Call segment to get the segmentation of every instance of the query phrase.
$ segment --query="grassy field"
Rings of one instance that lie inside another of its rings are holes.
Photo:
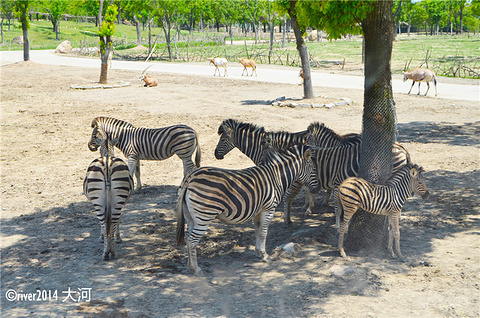
[[[417,35],[407,36],[402,34],[394,41],[392,56],[392,72],[397,73],[402,72],[406,65],[408,69],[420,66],[431,68],[436,71],[438,75],[468,77],[479,77],[480,69],[480,35],[445,36],[433,36]],[[261,63],[268,63],[268,55],[269,47],[268,43],[237,45],[216,45],[212,38],[226,36],[215,32],[203,33],[195,32],[191,35],[186,31],[182,31],[181,40],[190,42],[188,46],[180,42],[176,51],[180,61],[185,60],[191,61],[200,60],[213,56],[225,56],[231,59],[248,56],[255,58]],[[32,21],[29,33],[31,49],[54,49],[62,40],[69,39],[73,47],[90,46],[98,46],[98,39],[96,35],[98,28],[93,24],[62,21],[60,25],[61,31],[61,40],[56,40],[50,21]],[[347,64],[361,68],[362,52],[362,43],[360,37],[354,37],[349,40],[342,40],[318,42],[308,42],[308,48],[311,55],[314,67],[326,68],[342,64],[344,60]],[[135,27],[126,25],[117,25],[114,41],[116,52],[136,46],[136,34]],[[275,44],[275,50],[271,58],[270,63],[287,65],[298,66],[299,59],[295,49],[295,44],[291,42],[287,44],[286,48],[282,49],[279,43]],[[9,30],[4,24],[4,41],[1,45],[1,50],[21,50],[23,46],[13,43],[11,39],[22,34],[18,22]],[[158,43],[155,59],[165,60],[167,52],[165,43]],[[156,35],[164,32],[159,28],[154,28],[151,33]],[[142,38],[146,39],[149,33],[145,29],[142,33]],[[233,40],[246,40],[240,35],[236,35]],[[262,41],[268,39],[268,34],[262,34]],[[231,40],[227,36],[226,43]]]

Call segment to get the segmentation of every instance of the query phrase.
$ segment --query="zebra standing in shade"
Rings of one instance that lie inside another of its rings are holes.
[[[307,146],[300,145],[281,152],[270,152],[262,165],[240,170],[231,170],[209,167],[200,168],[194,171],[183,180],[179,192],[179,197],[176,209],[177,215],[177,245],[181,244],[185,238],[185,219],[188,227],[186,236],[189,267],[195,274],[201,273],[197,261],[196,246],[208,228],[209,223],[215,219],[231,224],[241,224],[253,218],[256,237],[256,252],[264,261],[269,258],[265,248],[268,227],[273,217],[276,207],[280,203],[285,192],[296,179],[300,180],[314,191],[317,186],[314,164],[311,157],[311,152]]]
[[[295,145],[305,144],[308,131],[303,131],[295,133],[281,132],[267,132],[263,127],[248,123],[240,122],[234,119],[227,119],[222,122],[218,129],[218,134],[220,138],[214,152],[216,159],[223,159],[226,154],[236,147],[257,165],[261,164],[263,160],[263,155],[265,151],[265,147],[263,142],[265,137],[268,136],[270,147],[275,150],[289,148]]]
[[[95,208],[97,217],[101,223],[101,230],[104,243],[103,259],[108,261],[110,253],[112,258],[116,257],[115,242],[121,242],[119,227],[119,219],[121,214],[121,210],[132,193],[134,183],[127,166],[124,161],[113,156],[113,147],[116,140],[110,145],[108,134],[105,134],[103,141],[96,137],[96,141],[100,146],[102,156],[92,161],[87,170],[87,174],[83,184],[84,193],[88,199],[92,202]],[[115,234],[115,240],[112,239]]]
[[[419,195],[424,199],[428,199],[429,193],[424,181],[423,172],[422,168],[409,162],[394,173],[384,186],[371,183],[359,177],[354,177],[346,179],[338,188],[337,204],[339,213],[338,218],[343,213],[343,219],[340,228],[338,247],[342,257],[347,257],[343,247],[344,235],[347,231],[349,222],[354,213],[360,208],[368,212],[376,214],[387,215],[389,220],[389,229],[388,252],[394,257],[392,242],[395,238],[396,254],[401,260],[403,258],[400,248],[400,236],[399,221],[401,210],[406,200],[415,193]]]
[[[107,133],[113,139],[119,139],[115,147],[119,148],[128,159],[128,165],[131,176],[136,175],[137,184],[135,191],[141,188],[140,173],[140,160],[163,160],[169,158],[175,154],[183,161],[184,172],[184,176],[196,168],[200,166],[201,152],[196,132],[191,127],[181,124],[160,128],[151,129],[149,128],[138,128],[127,122],[109,117],[97,117],[92,122],[91,126],[93,129],[91,138],[88,144],[90,151],[96,151],[99,145],[96,141],[97,137],[101,139],[103,134]],[[195,160],[194,164],[191,158],[196,148]]]

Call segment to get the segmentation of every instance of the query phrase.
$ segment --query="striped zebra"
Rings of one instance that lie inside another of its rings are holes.
[[[320,148],[315,151],[315,157],[317,169],[317,174],[319,185],[319,190],[324,190],[329,192],[333,191],[334,199],[337,197],[337,188],[346,178],[358,176],[360,155],[361,140],[360,136],[349,140],[338,147],[324,148]],[[409,153],[402,145],[395,143],[392,148],[393,164],[393,173],[408,162],[409,158]],[[314,196],[307,191],[307,198],[309,201],[309,210],[314,207]],[[336,228],[338,231],[339,225],[339,219],[336,217]],[[335,207],[335,215],[339,215]],[[329,200],[327,195],[325,201]]]
[[[263,160],[263,156],[265,149],[263,142],[264,138],[268,135],[270,147],[276,150],[289,148],[295,145],[305,144],[308,131],[303,131],[295,133],[281,132],[269,132],[265,131],[264,127],[253,125],[255,124],[241,122],[234,119],[227,119],[222,122],[218,129],[218,134],[220,138],[214,152],[216,159],[223,159],[226,154],[236,147],[257,165],[261,164]]]
[[[187,243],[189,269],[198,275],[201,271],[197,262],[196,246],[208,228],[209,223],[215,219],[231,224],[240,224],[252,219],[254,224],[256,237],[256,253],[265,261],[269,258],[265,248],[268,227],[274,215],[275,209],[282,199],[285,192],[297,178],[314,190],[317,186],[314,164],[311,157],[311,152],[306,145],[301,145],[279,152],[273,151],[269,153],[262,165],[240,170],[231,170],[209,167],[203,167],[195,170],[184,179],[179,190],[179,197],[176,209],[177,217],[177,244],[181,245],[185,238]],[[185,236],[185,220],[187,224],[187,232]]]
[[[368,212],[376,214],[387,215],[389,220],[389,230],[388,251],[394,258],[393,245],[393,239],[395,239],[396,251],[396,255],[401,259],[403,258],[400,248],[400,236],[399,221],[401,210],[406,200],[416,193],[424,199],[428,198],[429,192],[425,184],[422,168],[409,162],[398,170],[390,177],[385,185],[379,185],[371,183],[359,177],[352,177],[345,180],[338,188],[337,204],[339,213],[338,218],[343,212],[343,219],[340,228],[338,246],[341,256],[346,258],[346,254],[343,247],[344,235],[347,231],[349,222],[354,213],[360,208]]]
[[[91,151],[96,151],[99,145],[96,141],[97,137],[101,139],[104,133],[108,133],[111,139],[118,139],[116,147],[120,149],[128,160],[128,167],[131,175],[136,175],[137,184],[135,191],[141,188],[140,173],[140,160],[162,160],[167,159],[176,154],[183,162],[184,172],[184,176],[196,168],[200,166],[201,152],[196,132],[191,127],[181,124],[160,128],[137,128],[125,121],[107,117],[97,117],[92,122],[91,126],[93,130],[88,146]],[[195,160],[195,164],[191,158],[196,148]]]
[[[121,210],[130,196],[132,192],[134,184],[127,165],[122,159],[113,156],[113,146],[109,142],[109,138],[106,134],[101,142],[97,136],[96,142],[99,142],[102,156],[92,161],[87,170],[86,177],[83,184],[84,193],[89,200],[93,203],[97,217],[101,223],[101,231],[104,244],[103,259],[108,261],[110,253],[112,258],[116,257],[115,242],[121,242],[119,227],[119,219],[121,214]],[[115,240],[112,239],[115,234]]]

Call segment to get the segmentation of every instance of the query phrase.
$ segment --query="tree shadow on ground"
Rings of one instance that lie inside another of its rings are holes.
[[[186,250],[175,246],[175,206],[177,199],[177,187],[172,185],[144,187],[130,199],[121,216],[121,231],[124,242],[117,246],[118,258],[108,262],[101,260],[103,246],[99,239],[100,227],[90,202],[83,201],[6,220],[2,224],[2,237],[7,240],[2,252],[2,291],[13,289],[34,292],[38,289],[56,289],[60,292],[68,288],[92,288],[95,302],[88,303],[62,302],[64,295],[59,295],[59,300],[48,305],[55,306],[55,312],[66,315],[79,314],[102,316],[117,312],[129,317],[155,316],[160,308],[163,316],[186,315],[244,317],[259,313],[262,304],[269,304],[260,311],[264,317],[322,314],[321,305],[331,297],[354,294],[375,297],[381,292],[382,280],[374,271],[408,272],[414,266],[418,266],[433,250],[433,240],[447,238],[464,231],[479,230],[479,221],[468,216],[480,214],[479,184],[480,171],[460,172],[436,170],[425,173],[427,184],[432,194],[427,202],[417,197],[406,202],[401,221],[401,241],[403,252],[411,261],[404,264],[390,258],[384,253],[376,255],[351,254],[352,259],[347,265],[355,270],[345,279],[331,274],[331,267],[343,263],[336,251],[337,236],[334,228],[333,205],[321,209],[318,202],[315,215],[302,213],[303,197],[299,196],[294,204],[292,225],[286,226],[278,211],[269,229],[266,248],[274,260],[269,264],[256,260],[253,246],[255,241],[253,226],[250,222],[240,225],[229,225],[218,222],[212,223],[198,250],[199,264],[205,271],[204,277],[194,277],[188,274]],[[2,312],[41,316],[54,308],[38,302],[3,302]],[[290,242],[295,243],[298,248],[296,255],[288,255],[279,246]]]
[[[443,143],[451,145],[460,146],[468,145],[479,148],[480,146],[480,121],[462,124],[423,122],[400,123],[397,125],[398,131],[398,141],[401,143],[407,142],[430,143]]]

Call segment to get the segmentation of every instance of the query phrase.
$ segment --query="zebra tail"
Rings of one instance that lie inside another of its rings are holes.
[[[180,190],[178,201],[176,207],[176,214],[177,222],[176,233],[176,237],[177,247],[181,245],[184,241],[185,237],[185,219],[183,213],[183,204],[187,185],[185,182]]]
[[[201,151],[198,136],[196,132],[195,131],[196,142],[196,146],[195,163],[196,167],[198,168],[200,167],[201,155]]]

